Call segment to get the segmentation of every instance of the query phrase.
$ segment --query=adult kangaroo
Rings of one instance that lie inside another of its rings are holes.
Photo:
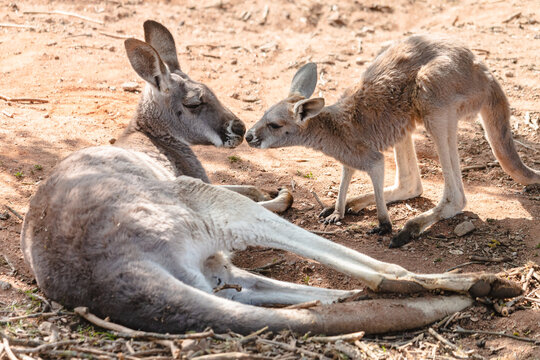
[[[385,203],[417,197],[423,192],[412,136],[416,125],[423,124],[435,143],[444,176],[444,193],[437,206],[406,222],[405,227],[390,241],[390,247],[399,247],[409,242],[429,226],[442,219],[449,218],[460,212],[466,205],[457,146],[457,122],[462,118],[481,113],[486,136],[495,155],[504,171],[524,185],[540,183],[540,173],[524,165],[515,148],[509,123],[510,111],[508,102],[500,85],[483,63],[478,60],[469,49],[449,39],[431,36],[412,36],[383,50],[364,73],[361,80],[354,88],[347,91],[337,103],[326,107],[323,98],[310,98],[317,84],[317,69],[314,63],[305,64],[294,76],[288,97],[268,109],[263,116],[246,134],[246,140],[252,147],[267,148],[301,145],[316,149],[340,161],[343,166],[341,182],[335,208],[325,209],[321,214],[329,224],[344,218],[346,209],[354,213],[375,202],[379,224],[371,233],[385,234],[393,230]],[[374,192],[346,200],[346,193],[353,174],[356,169],[368,172],[373,185]],[[394,146],[396,169],[395,185],[384,189],[384,158],[381,151]]]
[[[418,327],[471,305],[471,296],[490,295],[508,297],[519,293],[519,288],[494,275],[482,273],[429,275],[414,274],[399,266],[381,262],[320,237],[293,225],[259,204],[229,189],[209,184],[204,170],[189,147],[190,144],[239,145],[244,131],[241,122],[222,106],[207,87],[192,80],[180,71],[172,36],[162,25],[148,20],[144,25],[146,42],[130,39],[125,42],[128,57],[134,69],[147,83],[133,120],[114,146],[93,147],[76,152],[57,165],[48,179],[42,183],[33,197],[23,226],[21,247],[45,295],[69,307],[85,306],[98,315],[137,329],[164,332],[181,332],[212,327],[217,331],[231,330],[245,334],[267,325],[273,330],[289,328],[295,331],[334,334],[364,329],[372,333]],[[301,310],[256,307],[263,304],[291,304],[318,299],[326,305],[358,292],[326,289],[287,283],[259,276],[235,267],[228,258],[229,252],[249,245],[260,245],[287,250],[316,260],[363,280],[373,290],[400,291],[416,291],[424,289],[444,289],[461,293],[453,296],[406,299],[387,299],[327,305]],[[239,285],[238,289],[217,290],[223,284]]]

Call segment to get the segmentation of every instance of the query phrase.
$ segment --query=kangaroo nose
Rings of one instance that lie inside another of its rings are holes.
[[[253,140],[253,136],[251,132],[248,132],[245,138],[248,143],[252,141]]]
[[[245,133],[246,129],[244,123],[239,120],[235,120],[232,125],[232,129],[233,133],[238,134],[236,135],[243,136]]]

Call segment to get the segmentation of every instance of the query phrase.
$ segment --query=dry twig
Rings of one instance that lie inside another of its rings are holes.
[[[302,348],[295,347],[295,346],[280,342],[271,340],[263,339],[257,339],[257,342],[264,344],[275,346],[279,347],[285,350],[301,354],[309,355],[310,356],[321,359],[329,359],[325,356]]]
[[[31,103],[48,103],[49,101],[44,99],[32,98],[12,98],[0,94],[0,100],[3,100],[9,102]]]
[[[237,352],[229,352],[227,353],[223,353],[199,356],[191,358],[193,360],[233,360],[237,359],[240,360],[247,359],[245,360],[259,359],[264,360],[268,359],[270,360],[274,358],[247,353]]]
[[[62,11],[54,10],[56,11],[24,11],[23,14],[39,14],[56,15],[60,15],[78,18],[86,21],[96,23],[102,25],[105,23],[101,20],[97,20],[84,16],[74,13]]]
[[[133,38],[136,36],[132,35],[126,35],[109,33],[100,31],[99,34],[109,37],[117,39],[126,39]]]
[[[283,259],[282,259],[275,262],[270,263],[263,266],[251,269],[249,269],[249,271],[254,272],[263,272],[271,268],[281,264],[285,262],[287,260]]]
[[[199,333],[185,334],[164,334],[134,330],[112,322],[106,321],[90,313],[86,307],[76,307],[74,312],[88,321],[98,326],[111,331],[117,336],[127,338],[156,339],[172,340],[183,339],[200,339],[214,336],[214,332],[211,330]]]
[[[441,329],[441,331],[446,332],[452,333],[467,334],[482,334],[498,336],[506,337],[526,342],[532,343],[536,345],[540,345],[540,340],[536,340],[531,338],[517,336],[511,334],[507,334],[503,332],[498,332],[479,330],[474,330],[464,329],[458,326],[456,329]]]
[[[35,29],[37,29],[33,26],[27,25],[23,25],[8,23],[0,23],[0,27],[20,28]]]
[[[285,309],[305,309],[310,308],[321,305],[321,304],[320,300],[315,300],[311,301],[302,303],[295,304],[285,307]]]
[[[308,341],[315,342],[330,343],[334,343],[339,341],[348,342],[353,342],[359,340],[363,338],[365,334],[365,332],[361,331],[362,332],[358,332],[341,335],[335,336],[316,336],[308,338]]]
[[[321,208],[321,210],[324,210],[326,207],[320,199],[316,192],[313,190],[310,191],[314,198]]]
[[[12,360],[18,360],[18,359],[13,352],[10,347],[8,340],[5,338],[3,338],[3,342],[4,350],[8,356],[9,359]]]

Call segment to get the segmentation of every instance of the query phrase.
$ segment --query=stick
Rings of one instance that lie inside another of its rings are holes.
[[[297,304],[295,304],[285,307],[285,309],[305,309],[321,305],[321,304],[320,300],[315,300],[311,301]]]
[[[288,351],[291,351],[297,353],[308,355],[316,358],[323,359],[328,359],[328,358],[321,354],[316,353],[302,348],[298,348],[294,346],[284,343],[276,341],[264,339],[257,339],[257,342],[259,342],[264,344],[271,345],[279,347]]]
[[[522,12],[517,12],[519,13],[516,13],[511,16],[505,20],[502,21],[502,23],[508,23],[513,20],[518,18],[521,17]]]
[[[74,13],[62,11],[54,10],[56,11],[24,11],[23,14],[39,14],[58,15],[62,15],[67,16],[74,17],[90,22],[96,23],[104,26],[104,22],[100,20],[97,20],[90,18]]]
[[[39,312],[41,313],[36,313],[25,315],[8,318],[0,318],[0,323],[7,323],[23,319],[31,318],[40,317],[44,319],[54,316],[58,315],[58,312]]]
[[[281,259],[281,260],[267,264],[261,267],[251,269],[248,271],[256,272],[260,272],[266,270],[267,270],[273,267],[281,264],[285,262],[286,261],[285,259]]]
[[[364,343],[358,340],[354,342],[355,345],[367,354],[369,359],[377,359],[380,357],[372,351],[367,344]]]
[[[238,292],[241,292],[242,290],[242,286],[237,284],[228,284],[226,283],[216,287],[213,289],[213,293],[216,293],[223,290],[228,289],[234,289]]]
[[[200,339],[214,336],[214,332],[211,330],[203,332],[190,334],[181,334],[173,335],[141,331],[137,331],[118,324],[103,320],[89,312],[87,307],[75,307],[74,312],[88,321],[98,326],[111,331],[118,337],[131,338],[163,339],[167,340],[186,339]]]
[[[327,343],[333,343],[338,341],[349,342],[353,342],[359,340],[363,338],[365,334],[365,332],[361,331],[359,332],[352,333],[336,336],[315,336],[307,339],[307,341]]]
[[[125,35],[109,33],[100,31],[99,34],[109,37],[117,39],[126,39],[133,38],[136,36],[132,35]]]
[[[483,262],[479,261],[469,261],[471,262],[466,262],[449,268],[446,270],[445,271],[445,272],[449,272],[457,269],[463,267],[474,264],[483,264]]]
[[[433,328],[429,328],[428,330],[429,334],[442,343],[447,347],[461,355],[463,355],[467,357],[468,357],[473,354],[468,354],[464,352],[457,346],[436,332]]]
[[[474,261],[487,262],[506,262],[511,260],[511,259],[507,257],[503,257],[489,258],[488,257],[472,255],[471,257],[470,255],[470,259]]]
[[[19,102],[38,103],[48,103],[49,101],[44,99],[30,98],[11,98],[0,94],[0,100],[3,100],[9,102]]]
[[[265,327],[254,332],[249,335],[246,336],[239,340],[239,342],[240,344],[244,344],[254,339],[260,335],[262,333],[268,330],[268,328],[270,327],[266,326]]]
[[[10,360],[18,360],[18,359],[12,351],[9,345],[9,343],[7,339],[5,337],[3,340],[4,349]]]
[[[482,334],[498,336],[506,337],[526,342],[532,343],[536,345],[540,345],[540,340],[536,340],[531,338],[521,337],[509,334],[505,334],[504,332],[496,332],[480,330],[474,330],[464,329],[458,326],[456,329],[441,329],[441,331],[446,332],[454,333],[469,334]]]
[[[535,153],[539,153],[540,151],[535,148],[534,148],[523,143],[519,141],[514,139],[514,142],[521,146],[531,150],[535,152]]]
[[[528,287],[532,276],[534,272],[534,268],[531,268],[527,274],[525,280],[525,282],[522,287],[523,291],[526,291]]]
[[[37,29],[33,26],[27,25],[23,25],[8,23],[0,23],[0,27],[7,27],[16,28],[20,28]]]
[[[55,347],[67,345],[80,343],[81,342],[80,338],[79,340],[66,340],[50,343],[46,343],[34,348],[24,348],[14,349],[13,351],[16,353],[29,353],[31,354],[40,353],[51,348],[55,348]]]
[[[9,206],[7,205],[5,205],[6,208],[18,218],[21,220],[24,220],[23,216]]]
[[[270,360],[275,358],[239,352],[228,352],[230,353],[225,353],[206,355],[199,356],[191,358],[193,360],[233,360],[237,359],[242,360],[259,359],[264,360],[268,359]]]
[[[310,191],[310,192],[313,196],[321,208],[321,210],[324,210],[326,207],[322,202],[315,191],[313,190]]]
[[[311,232],[318,235],[334,235],[338,233],[340,231],[326,231],[312,230],[308,230]]]
[[[11,273],[10,275],[14,274],[16,271],[16,269],[11,263],[5,254],[2,254],[2,256],[4,259],[6,263],[11,269]]]

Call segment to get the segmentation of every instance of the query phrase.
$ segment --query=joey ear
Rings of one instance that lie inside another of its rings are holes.
[[[169,30],[161,24],[152,20],[146,20],[144,24],[145,41],[149,44],[156,50],[163,61],[169,68],[170,71],[180,70],[174,39]]]
[[[305,126],[309,120],[319,114],[324,107],[325,103],[324,98],[315,98],[311,99],[304,99],[299,101],[295,103],[293,110],[295,119],[297,123],[302,126]]]
[[[141,78],[158,88],[161,91],[163,87],[164,80],[167,81],[170,76],[170,73],[158,54],[154,48],[148,44],[142,41],[131,38],[124,42],[128,58],[133,68]]]
[[[291,86],[289,94],[299,94],[308,99],[313,93],[315,89],[317,82],[317,65],[312,62],[306,64],[299,69],[295,75],[292,80]]]

